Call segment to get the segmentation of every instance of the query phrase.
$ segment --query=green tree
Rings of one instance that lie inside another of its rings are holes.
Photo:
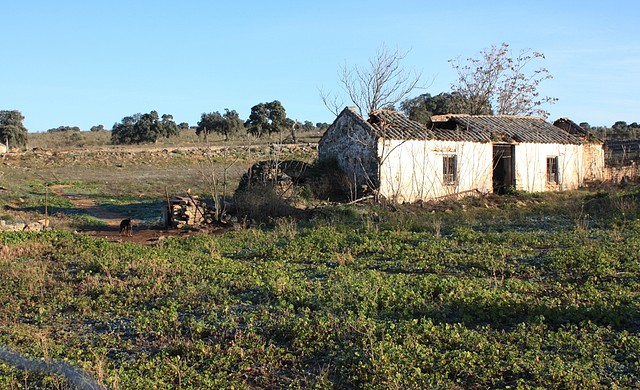
[[[100,125],[94,126],[93,125],[90,129],[91,132],[98,132],[103,131],[105,130],[103,125],[101,123]]]
[[[60,126],[57,128],[48,129],[47,132],[51,133],[56,132],[79,132],[82,130],[78,127],[76,126],[70,127],[72,126]]]
[[[238,133],[244,126],[244,122],[240,118],[238,113],[234,110],[225,109],[225,113],[221,115],[218,111],[210,113],[203,113],[196,129],[196,133],[199,137],[202,133],[206,139],[209,133],[216,133],[224,135],[226,141],[228,141],[230,135]]]
[[[540,84],[552,77],[546,68],[538,68],[526,73],[525,69],[533,60],[544,59],[544,54],[537,52],[533,52],[529,49],[521,51],[519,55],[513,57],[508,44],[504,43],[500,46],[493,46],[480,52],[478,57],[468,58],[464,64],[458,59],[453,59],[449,61],[458,74],[458,81],[452,85],[452,91],[458,93],[463,96],[465,105],[464,112],[475,115],[484,114],[525,115],[539,115],[546,118],[549,114],[541,105],[555,103],[558,98],[546,97],[540,97],[538,89]],[[490,106],[490,112],[486,111]]]
[[[173,119],[173,116],[169,114],[162,114],[162,120],[159,124],[160,130],[159,136],[164,138],[168,138],[179,135],[180,129]]]
[[[222,115],[225,121],[225,125],[223,134],[225,135],[225,140],[228,140],[229,136],[235,134],[239,133],[240,131],[244,129],[244,121],[240,117],[238,113],[234,110],[225,109],[225,114]]]
[[[331,125],[325,122],[317,122],[315,126],[318,131],[320,131],[325,132],[330,126]]]
[[[112,129],[111,140],[113,144],[138,144],[142,143],[155,142],[162,137],[167,138],[179,134],[179,130],[171,115],[167,114],[162,115],[162,121],[156,111],[152,111],[147,114],[137,114],[123,118],[121,123],[115,123]]]
[[[617,131],[618,132],[623,132],[627,130],[628,126],[626,122],[627,121],[617,121],[612,125],[612,129]]]
[[[114,144],[129,144],[136,143],[137,138],[134,133],[134,126],[138,121],[143,114],[138,113],[131,116],[124,117],[120,123],[115,123],[112,128],[111,141]]]
[[[280,101],[274,100],[273,102],[265,103],[260,103],[252,107],[250,116],[246,123],[247,131],[254,136],[261,137],[266,134],[270,136],[272,133],[281,131],[286,125],[286,112]]]
[[[207,140],[209,134],[214,132],[218,132],[218,128],[219,129],[223,127],[222,121],[224,120],[221,114],[217,111],[209,113],[202,113],[201,118],[197,125],[196,132],[197,136],[203,135],[204,139]]]
[[[23,124],[24,117],[19,110],[0,110],[0,142],[7,144],[11,147],[25,147],[27,142],[27,135],[28,131]]]
[[[315,127],[312,122],[307,120],[306,122],[305,120],[301,127],[301,130],[307,132],[312,131],[316,128]]]

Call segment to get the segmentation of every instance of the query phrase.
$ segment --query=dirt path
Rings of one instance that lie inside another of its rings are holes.
[[[55,185],[48,188],[56,195],[62,197],[70,201],[76,208],[84,210],[85,213],[105,223],[105,227],[99,230],[88,230],[79,232],[82,234],[103,238],[113,242],[133,242],[143,244],[155,244],[169,237],[185,237],[203,231],[209,234],[220,234],[229,229],[217,228],[189,230],[173,229],[165,229],[161,227],[136,226],[135,221],[132,236],[121,235],[119,230],[121,221],[127,217],[109,210],[96,204],[95,200],[86,195],[80,194],[68,193],[64,189],[71,186],[63,185]]]
[[[63,189],[70,186],[62,185],[55,185],[48,188],[56,195],[62,197],[68,200],[77,208],[84,210],[89,215],[104,222],[108,226],[113,228],[117,227],[118,229],[120,222],[126,217],[110,211],[105,208],[98,206],[92,198],[79,194],[68,193]]]

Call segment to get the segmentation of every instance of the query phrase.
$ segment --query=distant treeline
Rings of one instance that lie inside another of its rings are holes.
[[[605,140],[633,140],[640,139],[640,125],[636,122],[629,124],[624,121],[616,121],[611,127],[601,126],[590,126],[588,122],[583,122],[578,125],[587,130],[600,139]]]

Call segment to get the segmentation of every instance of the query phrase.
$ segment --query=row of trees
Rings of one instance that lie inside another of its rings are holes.
[[[222,113],[218,111],[207,113],[203,113],[195,129],[197,135],[202,137],[206,140],[210,134],[214,133],[223,135],[226,141],[232,136],[245,132],[256,137],[270,136],[275,133],[287,132],[287,138],[290,134],[291,139],[296,143],[298,131],[325,130],[329,125],[325,123],[319,123],[315,125],[308,120],[302,123],[286,117],[286,111],[280,101],[276,100],[270,102],[260,103],[252,107],[249,119],[243,121],[237,111],[227,109]],[[181,129],[188,129],[189,125],[185,123],[176,125],[171,115],[165,114],[160,118],[156,110],[146,114],[137,114],[123,118],[121,122],[114,124],[112,131],[111,140],[113,144],[153,143],[162,138],[166,138],[177,135]]]
[[[583,122],[579,124],[581,127],[589,131],[597,137],[604,140],[625,140],[640,139],[640,125],[636,122],[629,124],[624,121],[616,121],[611,127],[601,126],[596,126],[592,127],[589,123]]]
[[[52,133],[59,133],[63,132],[70,133],[76,133],[81,131],[81,129],[77,126],[60,126],[57,128],[52,128],[47,130],[47,132]]]

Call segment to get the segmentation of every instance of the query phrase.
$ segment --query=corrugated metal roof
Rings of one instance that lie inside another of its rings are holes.
[[[353,108],[349,107],[344,110],[351,113],[364,125],[369,127],[377,137],[399,140],[433,140],[504,143],[543,143],[580,144],[585,143],[583,139],[549,123],[539,117],[533,117],[498,115],[480,115],[474,116],[463,114],[449,114],[432,117],[433,127],[428,128],[420,123],[410,120],[401,112],[390,110],[376,110],[371,113],[368,120],[364,120]]]
[[[433,139],[434,135],[430,130],[420,123],[408,119],[403,113],[390,110],[376,110],[371,113],[367,123],[372,126],[377,136],[384,138],[405,140],[406,139],[422,140],[423,139]]]
[[[584,142],[581,138],[571,134],[553,125],[538,117],[532,117],[497,115],[448,115],[444,118],[436,117],[432,118],[434,127],[433,131],[438,139],[465,140],[480,142],[536,143],[582,144]],[[446,130],[453,128],[456,130]]]

